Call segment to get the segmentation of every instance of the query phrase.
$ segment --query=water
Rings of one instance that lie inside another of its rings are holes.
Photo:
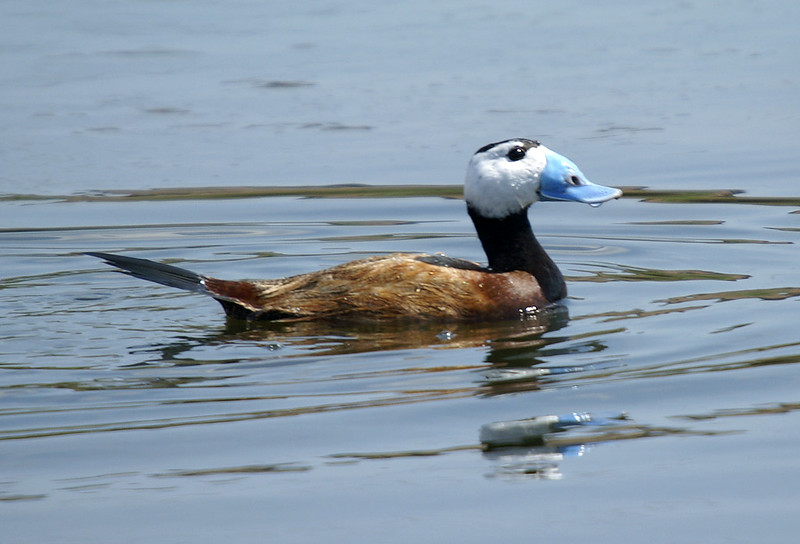
[[[526,8],[481,1],[444,3],[412,2],[387,7],[367,2],[336,4],[318,0],[295,5],[236,0],[120,2],[83,1],[40,4],[18,1],[4,3],[0,40],[4,69],[0,71],[0,141],[4,142],[0,193],[70,194],[80,191],[184,186],[357,183],[461,183],[467,156],[487,142],[518,136],[536,138],[575,161],[590,178],[622,185],[655,185],[671,188],[736,188],[768,195],[797,193],[785,180],[800,167],[794,143],[799,119],[796,24],[799,7],[789,3],[768,6],[746,2],[661,2],[657,7],[619,2],[588,5],[584,2],[535,3]]]
[[[6,3],[2,20],[2,156],[0,225],[0,512],[5,542],[221,542],[485,541],[517,538],[737,542],[791,540],[797,532],[798,364],[798,196],[796,8],[786,4],[536,5],[527,10],[481,3],[380,5],[147,2],[87,3]],[[570,297],[562,307],[517,322],[394,326],[244,325],[226,321],[216,301],[128,278],[81,252],[112,251],[165,261],[216,277],[274,277],[314,270],[359,257],[393,251],[441,252],[477,261],[484,259],[461,200],[433,196],[397,197],[331,198],[336,183],[459,184],[470,152],[490,141],[515,135],[535,137],[574,160],[597,183],[651,188],[598,208],[564,203],[538,203],[531,212],[535,231],[568,278]],[[544,443],[482,451],[480,428],[494,422],[586,412],[611,420],[550,435]],[[317,186],[290,196],[242,197],[242,187]],[[221,186],[236,198],[198,196],[195,186]],[[714,198],[688,190],[744,189],[743,196]]]
[[[218,540],[230,532],[242,539],[386,539],[433,536],[539,534],[585,536],[599,527],[624,539],[639,540],[651,531],[677,524],[685,537],[715,533],[743,540],[754,538],[762,522],[784,535],[795,529],[795,487],[788,475],[796,471],[797,377],[793,364],[800,361],[796,322],[799,281],[794,267],[797,220],[792,207],[733,204],[663,204],[624,199],[596,209],[572,204],[539,204],[533,212],[535,228],[568,277],[571,295],[564,308],[526,321],[493,324],[336,327],[307,324],[243,328],[226,320],[215,301],[131,279],[77,252],[104,249],[168,260],[211,275],[242,277],[294,274],[380,251],[438,251],[480,260],[480,250],[460,201],[436,199],[308,199],[268,198],[211,201],[5,204],[11,223],[24,222],[31,208],[63,227],[6,229],[2,235],[7,275],[3,291],[3,518],[25,539],[101,540],[126,531],[131,538]],[[537,447],[480,452],[479,429],[486,423],[577,411],[627,413],[619,429],[591,428],[557,437],[567,449]],[[149,218],[130,224],[144,206]],[[71,520],[89,518],[92,523],[76,528]],[[557,372],[537,377],[541,368]],[[35,523],[46,512],[48,524]]]

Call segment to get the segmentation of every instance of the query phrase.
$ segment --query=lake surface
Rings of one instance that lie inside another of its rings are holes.
[[[114,2],[47,3],[6,2],[1,20],[0,159],[0,512],[5,542],[376,542],[588,539],[621,542],[791,542],[797,533],[800,363],[799,178],[797,6],[784,3],[530,4],[453,3],[272,5],[255,2]],[[568,278],[570,296],[563,305],[525,320],[482,324],[339,325],[252,325],[226,320],[216,301],[129,278],[82,252],[110,251],[163,261],[222,278],[280,277],[389,251],[442,253],[479,261],[485,260],[457,191],[469,155],[482,144],[513,136],[533,137],[575,160],[591,180],[628,188],[625,198],[594,209],[576,204],[538,203],[530,212],[535,231]],[[490,448],[481,442],[488,425],[572,413],[593,420],[520,445]]]

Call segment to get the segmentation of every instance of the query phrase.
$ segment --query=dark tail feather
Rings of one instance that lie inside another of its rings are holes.
[[[205,294],[211,294],[203,283],[204,277],[193,272],[173,266],[163,264],[148,260],[98,252],[89,252],[85,254],[102,259],[107,263],[121,269],[128,274],[138,278],[172,287]]]

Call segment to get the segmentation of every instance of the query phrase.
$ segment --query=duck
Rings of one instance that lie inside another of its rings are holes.
[[[484,145],[471,156],[463,186],[466,206],[487,259],[486,265],[441,254],[395,253],[356,260],[318,271],[276,279],[252,280],[224,280],[150,260],[103,252],[86,252],[88,256],[96,257],[132,276],[167,286],[210,296],[221,304],[227,316],[235,319],[277,321],[354,320],[362,321],[403,320],[475,321],[523,318],[562,301],[567,295],[566,283],[558,267],[535,237],[528,216],[529,208],[538,201],[577,202],[596,206],[623,195],[619,189],[590,182],[574,163],[533,139],[513,138]]]

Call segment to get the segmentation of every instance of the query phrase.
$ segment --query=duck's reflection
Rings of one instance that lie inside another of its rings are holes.
[[[516,321],[461,323],[402,322],[254,322],[229,319],[224,329],[191,337],[184,336],[168,344],[147,347],[138,351],[160,354],[155,358],[135,365],[195,366],[209,364],[231,364],[245,361],[282,359],[287,361],[310,356],[334,356],[422,349],[442,349],[447,350],[484,348],[480,359],[471,354],[469,364],[455,358],[452,363],[436,368],[457,371],[470,369],[479,374],[474,386],[475,394],[488,397],[537,390],[557,376],[599,369],[597,364],[573,365],[553,365],[552,360],[561,356],[603,351],[607,347],[600,339],[590,337],[574,338],[570,335],[556,335],[552,333],[566,327],[570,319],[566,306],[558,305]],[[240,351],[236,346],[248,348]]]
[[[484,346],[488,348],[484,362],[500,366],[530,366],[541,362],[535,358],[535,351],[548,343],[542,337],[545,333],[563,328],[569,320],[566,306],[559,305],[516,321],[462,323],[400,322],[318,322],[259,322],[228,319],[225,329],[191,338],[184,337],[170,344],[152,347],[149,351],[160,351],[162,362],[192,364],[191,351],[202,347],[241,343],[254,343],[280,356],[309,355],[321,355],[325,356],[424,348],[443,349],[470,348]],[[210,362],[197,360],[196,365]],[[236,362],[231,360],[215,362]]]
[[[419,402],[421,394],[427,400],[452,398],[456,396],[495,396],[539,389],[554,376],[595,369],[593,365],[552,365],[553,356],[602,351],[606,345],[591,336],[578,338],[552,333],[566,327],[570,317],[566,306],[560,305],[517,321],[468,323],[390,322],[367,323],[347,322],[253,322],[229,320],[224,329],[194,338],[187,338],[156,348],[160,360],[145,364],[197,365],[235,363],[242,359],[206,359],[201,353],[237,353],[236,349],[218,349],[238,345],[248,345],[247,354],[251,357],[255,349],[258,358],[288,358],[310,356],[337,356],[362,353],[422,349],[454,349],[482,348],[486,351],[479,360],[469,364],[453,358],[452,370],[462,372],[466,369],[476,377],[471,386],[437,391],[437,395],[425,395],[425,390],[416,391],[417,396],[408,394],[398,402]],[[583,455],[592,441],[581,442],[572,437],[565,443],[552,443],[552,437],[570,428],[607,424],[607,420],[587,414],[569,414],[526,420],[481,424],[480,446],[474,445],[469,448],[482,449],[484,457],[491,462],[491,477],[561,479],[560,463],[566,458]],[[359,454],[358,458],[417,455],[421,452],[406,452]],[[390,405],[397,405],[398,399],[393,396]],[[433,450],[437,455],[449,450]]]

